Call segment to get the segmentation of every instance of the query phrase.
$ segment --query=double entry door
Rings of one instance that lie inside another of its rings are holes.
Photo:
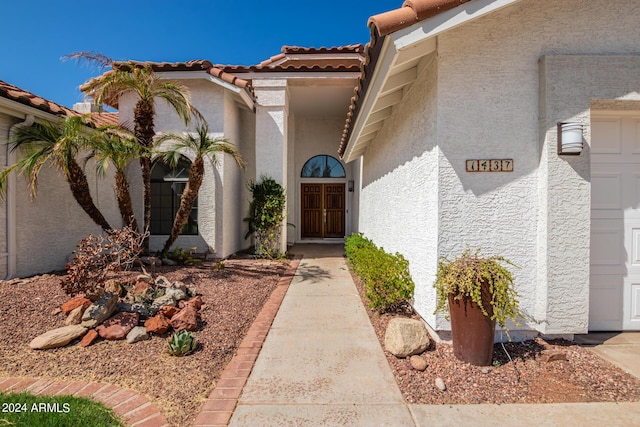
[[[341,238],[345,236],[345,183],[301,183],[302,217],[302,238]]]

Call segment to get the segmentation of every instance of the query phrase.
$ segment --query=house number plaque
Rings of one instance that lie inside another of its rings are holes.
[[[513,172],[514,168],[514,164],[513,159],[485,159],[477,160],[466,160],[466,172]]]

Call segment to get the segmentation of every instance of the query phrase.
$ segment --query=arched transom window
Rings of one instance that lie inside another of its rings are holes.
[[[301,176],[303,178],[345,178],[346,176],[345,170],[340,161],[333,157],[328,155],[319,155],[313,157],[306,162],[302,169]]]

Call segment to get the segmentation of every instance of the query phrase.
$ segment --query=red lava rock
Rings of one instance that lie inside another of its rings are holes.
[[[79,306],[83,305],[83,310],[85,310],[92,304],[91,300],[84,297],[75,297],[62,305],[61,308],[65,315],[68,315],[72,311]]]
[[[182,308],[186,307],[186,302],[184,300],[180,300],[179,302],[178,300],[178,306],[180,309],[184,309]]]
[[[158,334],[162,334],[166,332],[171,326],[169,320],[163,315],[160,313],[155,316],[150,318],[145,321],[144,325],[146,328],[147,332],[150,332]]]
[[[140,280],[136,282],[136,283],[133,290],[133,293],[137,295],[144,295],[148,292],[152,285],[147,282]]]
[[[168,319],[170,319],[176,315],[180,310],[179,308],[172,306],[164,306],[158,311]]]
[[[82,347],[86,347],[92,344],[98,338],[98,334],[95,329],[90,329],[85,335],[82,339],[80,343],[81,348]]]
[[[170,323],[175,331],[185,330],[190,331],[194,331],[197,327],[197,323],[200,316],[196,308],[192,305],[188,305],[183,309],[171,319]]]
[[[138,325],[139,317],[138,313],[121,312],[108,319],[101,325],[95,329],[102,338],[109,340],[117,340],[126,338],[127,334],[136,326]]]
[[[201,306],[202,306],[203,302],[202,298],[200,296],[196,296],[186,302],[185,305],[192,306],[197,310],[200,310]]]

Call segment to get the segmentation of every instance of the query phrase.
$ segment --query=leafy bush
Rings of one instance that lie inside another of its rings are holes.
[[[172,260],[180,265],[184,265],[188,266],[197,264],[201,262],[201,259],[194,258],[194,254],[197,248],[195,247],[185,250],[177,246],[173,251],[167,253],[163,253],[163,258],[167,258]]]
[[[247,238],[253,234],[255,237],[255,252],[259,257],[266,258],[276,258],[281,255],[278,246],[280,239],[280,229],[285,217],[285,212],[286,196],[284,188],[278,183],[274,179],[262,176],[260,184],[253,181],[249,182],[248,186],[253,198],[250,204],[249,211],[249,216],[244,220],[248,222],[249,230],[245,237]]]
[[[102,287],[110,274],[131,268],[134,262],[143,249],[143,241],[146,235],[141,234],[128,227],[120,229],[112,229],[105,235],[94,236],[90,235],[78,243],[73,260],[66,265],[67,274],[61,281],[61,286],[67,294],[72,295],[83,293],[90,298],[99,296]]]
[[[370,307],[381,312],[390,311],[398,308],[413,297],[414,289],[414,283],[409,272],[409,263],[400,253],[390,254],[379,248],[371,241],[360,234],[353,234],[346,239],[345,249],[347,257],[355,272],[365,283],[366,295],[370,302]]]

